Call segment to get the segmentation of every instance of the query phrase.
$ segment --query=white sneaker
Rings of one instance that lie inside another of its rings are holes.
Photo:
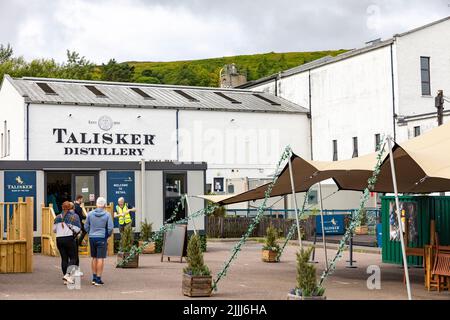
[[[66,274],[63,278],[66,284],[68,283],[73,284],[74,284],[74,280],[73,279],[70,275]]]

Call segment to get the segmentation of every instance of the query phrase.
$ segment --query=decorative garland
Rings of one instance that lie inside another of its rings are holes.
[[[297,227],[297,223],[293,223],[289,231],[283,244],[276,257],[276,261],[280,261],[279,260],[286,246],[289,241],[293,236],[295,233]],[[306,192],[305,196],[301,211],[296,213],[298,217],[299,221],[301,221],[300,220],[304,214],[306,205],[307,205],[310,192],[310,189],[308,189],[307,194]]]
[[[368,187],[364,191],[363,195],[361,199],[359,208],[356,214],[351,216],[349,226],[346,231],[343,237],[340,241],[338,249],[335,256],[331,261],[327,270],[322,273],[321,278],[319,283],[319,287],[321,287],[326,278],[335,271],[337,261],[342,257],[343,251],[350,237],[353,233],[355,228],[360,225],[361,214],[365,207],[365,204],[369,198],[371,190],[373,190],[378,178],[383,160],[383,155],[386,144],[384,136],[379,145],[379,151],[377,155],[377,162],[374,170],[372,176],[368,180]]]
[[[283,162],[287,159],[292,156],[292,149],[288,145],[284,151],[277,165],[274,176],[266,191],[265,192],[265,196],[263,202],[259,207],[256,215],[253,219],[246,232],[241,238],[239,242],[234,246],[232,250],[231,255],[228,260],[224,264],[222,270],[217,274],[217,278],[213,282],[212,290],[217,291],[217,285],[220,280],[226,275],[231,263],[237,256],[240,251],[242,246],[247,240],[250,236],[255,228],[259,223],[263,215],[266,205],[267,201],[271,196],[272,190],[274,185],[278,179],[280,172],[280,168]]]
[[[116,265],[119,267],[122,267],[132,260],[136,255],[141,254],[144,249],[151,243],[162,239],[165,232],[169,231],[174,229],[176,225],[185,224],[190,220],[204,215],[209,215],[213,213],[219,206],[216,204],[208,204],[205,208],[195,212],[190,215],[189,217],[181,219],[170,224],[166,222],[173,220],[179,212],[180,204],[183,209],[186,196],[187,195],[183,195],[180,199],[171,217],[165,222],[161,228],[152,235],[151,238],[143,242],[141,246],[133,245],[128,255]]]

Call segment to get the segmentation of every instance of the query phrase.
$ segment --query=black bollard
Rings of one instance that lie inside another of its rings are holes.
[[[348,268],[357,268],[357,266],[354,266],[353,263],[357,261],[353,260],[353,234],[352,232],[349,241],[349,260],[348,260],[345,262],[350,263],[345,267]]]
[[[312,252],[312,257],[308,263],[315,264],[319,263],[317,262],[319,261],[315,261],[315,247],[317,238],[317,234],[315,229],[314,231],[314,240],[313,244],[314,248]]]

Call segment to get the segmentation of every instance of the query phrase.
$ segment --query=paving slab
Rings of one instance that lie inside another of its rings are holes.
[[[140,267],[136,269],[115,269],[115,256],[107,259],[103,278],[106,284],[102,288],[90,285],[90,257],[81,257],[81,269],[85,273],[80,290],[70,290],[62,284],[59,258],[34,255],[34,272],[30,274],[0,274],[0,299],[136,299],[189,299],[181,294],[182,270],[187,263],[171,262],[160,262],[160,255],[140,255]],[[219,282],[218,291],[209,299],[260,300],[284,300],[288,291],[295,286],[296,276],[296,266],[295,255],[299,247],[288,244],[280,263],[265,263],[261,261],[261,244],[256,242],[248,242],[232,265],[226,277]],[[399,265],[381,264],[381,254],[355,252],[356,269],[345,269],[348,254],[338,263],[336,272],[325,281],[327,299],[406,299],[406,291],[403,282],[403,270]],[[208,250],[205,254],[205,260],[215,277],[232,250],[235,242],[208,242]],[[450,299],[450,292],[428,292],[424,286],[423,269],[411,268],[412,293],[415,299]],[[371,290],[367,289],[367,268],[371,265],[379,266],[381,270],[381,290]],[[316,253],[318,277],[324,268],[323,250],[317,247]],[[327,250],[330,259],[337,250],[331,248]]]

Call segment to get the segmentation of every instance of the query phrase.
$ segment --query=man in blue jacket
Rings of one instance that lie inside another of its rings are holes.
[[[101,278],[104,266],[104,260],[107,255],[107,239],[113,234],[113,221],[110,213],[105,210],[106,203],[106,199],[102,197],[99,197],[96,202],[97,208],[94,210],[88,213],[85,224],[85,229],[88,235],[89,235],[90,249],[92,260],[91,266],[93,274],[92,283],[94,285],[99,286],[104,284]]]

